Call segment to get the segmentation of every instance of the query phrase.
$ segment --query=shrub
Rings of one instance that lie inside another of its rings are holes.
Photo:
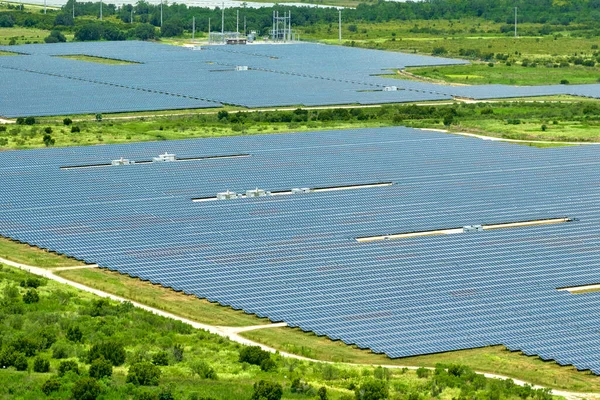
[[[570,83],[569,82],[567,79],[562,79],[560,82],[560,84],[566,85]]]
[[[483,108],[480,112],[481,115],[489,115],[494,114],[494,110],[492,108],[486,107],[487,108]]]
[[[55,377],[51,377],[45,382],[44,383],[41,388],[42,392],[49,396],[51,393],[59,390],[61,386],[61,382]]]
[[[16,124],[21,125],[23,125],[25,123],[25,119],[22,117],[18,117],[16,120]]]
[[[117,366],[121,365],[125,362],[126,354],[124,347],[122,345],[115,342],[107,341],[109,342],[105,342],[93,345],[89,352],[88,357],[90,364],[92,361],[102,357],[111,362],[112,366]]]
[[[262,371],[266,371],[265,372],[274,370],[277,366],[275,362],[269,357],[270,358],[265,359],[260,363],[260,367]]]
[[[249,346],[244,348],[240,351],[239,360],[241,362],[246,362],[250,364],[256,365],[260,365],[265,360],[270,358],[269,352],[263,350],[258,346]]]
[[[167,366],[169,363],[169,359],[168,354],[166,351],[162,351],[153,355],[152,359],[152,363],[155,365],[162,366]]]
[[[492,62],[490,62],[486,65],[488,65],[488,67],[494,67],[494,63]]]
[[[33,368],[34,372],[45,373],[45,372],[49,372],[50,366],[50,364],[48,360],[41,357],[36,357],[34,360]]]
[[[522,124],[521,123],[520,119],[509,119],[508,118],[507,123],[507,124],[516,125]]]
[[[43,283],[41,280],[34,277],[31,277],[21,281],[20,286],[26,288],[38,288],[38,287],[43,285]]]
[[[218,378],[216,372],[209,364],[202,360],[194,361],[190,366],[193,374],[197,375],[201,378],[206,379],[211,379],[215,380]]]
[[[72,126],[71,129],[71,133],[78,133],[80,132],[80,128],[77,126]]]
[[[545,132],[547,129],[547,125],[543,124],[541,126],[541,130]]]
[[[28,363],[27,359],[25,355],[21,353],[18,353],[14,360],[13,365],[17,370],[18,371],[26,371],[28,368]]]
[[[324,387],[320,387],[317,393],[318,400],[328,400],[327,389]]]
[[[68,361],[63,361],[59,364],[58,371],[58,375],[62,377],[63,376],[69,371],[71,371],[77,374],[79,374],[79,370],[77,362],[72,360],[66,360]]]
[[[52,133],[52,128],[50,127],[45,127],[44,130],[44,132],[48,134]]]
[[[63,119],[63,123],[66,127],[67,126],[71,125],[73,121],[71,121],[73,120],[67,117]]]
[[[83,334],[79,326],[72,326],[68,327],[66,332],[66,336],[69,341],[76,342],[82,342],[83,336]]]
[[[387,399],[389,395],[389,391],[388,387],[386,383],[382,381],[368,381],[363,384],[355,390],[355,396],[356,400],[380,400]]]
[[[43,138],[43,142],[47,148],[55,144],[55,139],[49,134],[44,134]]]
[[[153,386],[158,386],[161,373],[159,368],[151,363],[147,362],[140,362],[134,364],[130,366],[126,380],[127,383],[133,383],[134,385]]]
[[[184,348],[181,344],[175,344],[173,348],[173,356],[176,362],[180,362],[183,360]]]
[[[87,377],[85,377],[78,380],[74,385],[72,389],[72,398],[75,400],[95,400],[99,396],[101,392],[101,388],[96,379]]]
[[[447,54],[447,49],[444,48],[446,47],[435,47],[434,49],[433,47],[432,55],[437,56],[443,55]]]
[[[420,378],[427,378],[429,375],[431,370],[421,367],[416,370],[417,377]]]
[[[61,359],[68,358],[69,356],[69,347],[64,343],[58,343],[54,345],[53,350],[52,358],[57,359]]]
[[[36,122],[35,118],[30,116],[30,117],[25,118],[24,123],[24,124],[29,125],[34,125]]]
[[[252,395],[251,400],[280,400],[283,394],[283,389],[281,385],[276,383],[262,380],[254,384],[254,390]]]
[[[348,26],[348,31],[352,32],[354,32],[352,33],[357,32],[358,28],[357,30],[357,25],[353,24],[352,24]]]
[[[15,352],[14,349],[8,347],[4,347],[0,352],[0,368],[9,367],[9,366],[13,366],[17,357],[19,353]]]
[[[101,357],[92,362],[89,369],[89,373],[90,377],[94,378],[99,379],[112,376],[112,364],[108,361]]]
[[[39,296],[37,290],[33,289],[29,289],[23,296],[23,300],[26,304],[30,304],[39,302]]]
[[[453,115],[449,114],[445,116],[444,115],[443,122],[444,126],[449,126],[453,123],[454,119]]]

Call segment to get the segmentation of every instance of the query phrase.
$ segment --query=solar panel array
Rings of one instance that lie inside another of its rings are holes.
[[[600,161],[595,147],[536,148],[396,127],[390,128],[321,132],[9,152],[0,153],[0,231],[2,235],[249,312],[394,357],[400,357],[501,344],[509,348],[600,373],[599,345],[600,293],[574,295],[556,288],[600,283]],[[354,238],[425,230],[564,217],[574,219],[568,223],[450,235],[360,243]],[[364,184],[393,181],[393,186],[218,201],[192,202],[193,198],[209,197],[228,189],[239,192],[256,187],[271,191]],[[179,158],[245,154],[249,157],[92,168],[59,169],[63,166],[103,164],[119,157],[145,161],[168,150]]]
[[[22,53],[21,55],[0,57],[0,114],[9,117],[34,115],[58,115],[83,113],[217,107],[228,104],[250,107],[390,103],[450,99],[454,96],[478,98],[571,94],[592,97],[600,97],[600,85],[517,87],[494,85],[465,87],[447,86],[385,78],[376,76],[409,66],[424,66],[458,64],[466,61],[399,53],[306,43],[291,45],[207,46],[200,52],[180,47],[143,42],[122,42],[70,43],[0,47],[4,50]],[[137,64],[109,65],[56,57],[62,55],[83,55],[133,61]],[[397,86],[402,90],[384,91],[385,86]],[[249,66],[249,71],[235,71],[236,66]]]

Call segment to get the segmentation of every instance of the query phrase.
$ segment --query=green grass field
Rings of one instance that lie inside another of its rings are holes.
[[[34,43],[44,43],[44,38],[50,34],[50,30],[44,30],[40,29],[16,27],[9,28],[0,28],[0,45],[9,45],[13,40],[15,45]]]
[[[108,65],[126,65],[137,64],[139,63],[123,60],[113,59],[109,58],[93,56],[83,55],[66,55],[57,57],[64,58],[74,60],[89,62]]]
[[[43,268],[51,268],[77,266],[84,264],[80,261],[62,256],[43,250],[22,244],[0,236],[0,257],[16,262]]]

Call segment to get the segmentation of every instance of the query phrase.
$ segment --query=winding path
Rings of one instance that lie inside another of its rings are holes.
[[[96,268],[96,265],[89,265],[51,269],[46,269],[14,262],[0,257],[0,263],[15,267],[46,278],[101,297],[121,302],[129,301],[135,306],[157,315],[183,322],[197,329],[202,329],[214,334],[220,335],[240,344],[256,346],[273,353],[277,352],[284,357],[305,361],[332,364],[339,364],[371,366],[374,364],[337,363],[309,358],[281,351],[240,336],[240,333],[252,330],[285,327],[287,323],[275,323],[271,324],[240,327],[216,326],[204,324],[137,302],[75,282],[66,279],[54,274],[54,270],[78,269],[83,268]],[[569,400],[600,400],[600,394],[592,393],[581,393],[552,389],[552,395],[562,396]],[[488,378],[501,379],[511,379],[518,385],[523,386],[530,383],[505,376],[476,371],[478,373]],[[405,368],[414,370],[420,367],[415,366],[381,365],[383,367],[393,369],[401,369]],[[542,386],[532,385],[533,389],[543,388]]]

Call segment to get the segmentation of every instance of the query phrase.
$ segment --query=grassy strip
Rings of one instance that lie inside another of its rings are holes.
[[[127,65],[138,64],[140,63],[129,61],[102,57],[83,55],[64,55],[62,56],[57,56],[57,57],[88,62],[110,65]]]
[[[600,377],[587,372],[579,372],[573,367],[563,367],[553,362],[546,362],[536,357],[526,356],[518,352],[511,352],[502,346],[496,346],[437,354],[403,358],[399,359],[390,359],[384,355],[376,354],[366,350],[361,350],[353,346],[349,346],[340,341],[332,341],[325,337],[319,337],[312,333],[307,333],[295,328],[273,328],[269,329],[243,332],[242,336],[286,352],[328,361],[354,363],[421,366],[433,367],[438,363],[459,363],[480,371],[508,376],[541,385],[568,390],[584,392],[591,392],[600,390]]]
[[[84,264],[81,261],[63,256],[44,250],[19,243],[6,238],[0,237],[0,257],[19,263],[44,268],[51,268],[77,266]]]
[[[600,79],[600,68],[585,67],[579,66],[560,68],[548,68],[544,66],[532,67],[523,67],[519,65],[495,64],[491,67],[482,63],[476,63],[468,65],[439,67],[415,68],[406,70],[418,76],[451,83],[468,84],[476,85],[483,84],[528,85],[538,85],[559,84],[563,79],[572,84],[588,84],[597,83]],[[404,76],[397,75],[387,75],[394,78]]]
[[[176,292],[166,288],[123,275],[119,273],[100,269],[78,269],[58,271],[55,273],[64,278],[135,301],[173,313],[177,315],[210,325],[229,326],[246,326],[268,324],[268,320],[259,318],[241,311],[222,306],[194,296]]]

